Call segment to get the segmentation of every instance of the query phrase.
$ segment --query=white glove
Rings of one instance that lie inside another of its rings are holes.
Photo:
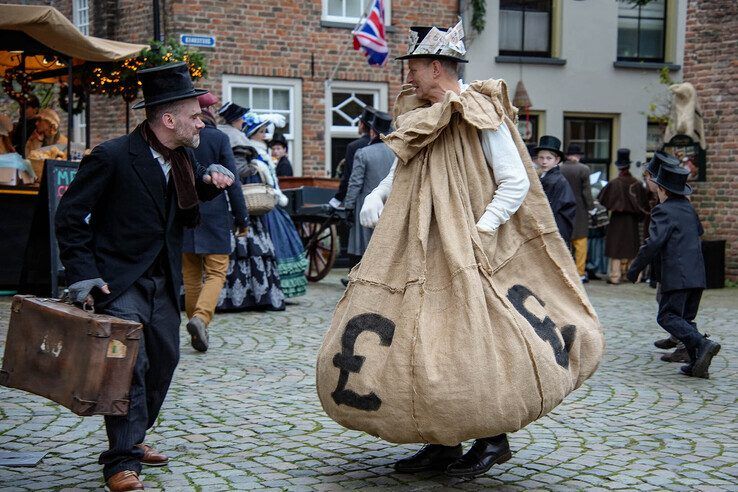
[[[364,201],[360,214],[360,222],[363,227],[374,228],[377,224],[384,207],[384,201],[379,193],[375,190],[368,195]]]
[[[485,211],[485,212],[476,224],[476,227],[479,232],[492,233],[496,231],[500,224],[499,218],[490,211]]]
[[[261,119],[265,121],[268,121],[274,124],[278,128],[282,128],[286,126],[286,119],[284,115],[275,113],[271,113],[273,114],[268,114],[260,115]]]
[[[286,207],[288,205],[289,201],[288,197],[279,191],[278,192],[276,196],[277,196],[277,204],[282,207]]]

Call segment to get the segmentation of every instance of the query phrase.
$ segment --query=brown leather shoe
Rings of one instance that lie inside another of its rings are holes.
[[[157,467],[164,466],[168,464],[169,458],[165,455],[156,451],[155,449],[148,445],[144,444],[139,444],[138,447],[144,450],[144,455],[140,462],[144,465]]]
[[[105,490],[109,492],[127,492],[140,490],[144,490],[144,485],[139,478],[138,474],[134,471],[129,470],[125,470],[115,474],[108,479],[106,483]]]

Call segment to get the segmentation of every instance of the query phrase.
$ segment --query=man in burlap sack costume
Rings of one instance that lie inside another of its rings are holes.
[[[377,225],[361,263],[350,272],[348,289],[338,304],[317,360],[317,390],[324,409],[337,423],[398,443],[427,443],[415,456],[395,463],[398,472],[441,470],[452,476],[475,476],[512,457],[506,436],[548,413],[595,371],[605,346],[598,320],[580,284],[575,265],[558,231],[547,201],[515,124],[516,111],[509,102],[506,84],[498,80],[476,82],[464,90],[456,78],[457,63],[466,61],[461,24],[449,30],[413,27],[411,33],[408,84],[395,102],[397,130],[383,139],[398,158],[389,176],[366,199],[361,215],[362,226]],[[477,439],[465,456],[459,442]]]

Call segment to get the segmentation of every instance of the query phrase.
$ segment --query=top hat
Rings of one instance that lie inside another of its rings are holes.
[[[615,164],[618,168],[622,169],[629,168],[632,161],[630,159],[630,149],[625,148],[617,149],[617,158]]]
[[[540,138],[538,146],[533,149],[537,153],[543,150],[546,150],[554,153],[559,156],[562,161],[565,159],[564,153],[560,150],[561,146],[561,141],[557,138],[553,136],[545,135]]]
[[[464,34],[463,26],[461,21],[455,26],[448,29],[439,28],[434,26],[412,26],[410,29],[408,43],[408,53],[395,59],[400,60],[418,58],[426,58],[446,60],[462,63],[469,62],[463,57],[466,53],[466,49],[463,42]]]
[[[668,165],[676,167],[680,166],[679,165],[679,160],[675,157],[667,153],[661,151],[657,151],[647,165],[646,169],[653,178],[658,177],[659,170],[662,165]]]
[[[288,143],[286,139],[282,133],[275,133],[272,138],[268,143],[268,147],[272,147],[274,145],[279,144],[283,146],[284,146],[286,150],[288,147]]]
[[[372,117],[377,110],[369,105],[365,105],[363,109],[359,119],[367,125],[369,125],[371,121]]]
[[[208,92],[207,90],[195,89],[189,71],[188,65],[184,62],[179,62],[137,71],[137,77],[142,86],[144,100],[138,102],[131,107],[135,109],[139,109],[190,98],[195,98]]]
[[[376,111],[373,115],[369,125],[374,131],[382,135],[385,135],[390,132],[391,128],[392,118],[391,114],[386,112],[380,111]]]
[[[238,105],[232,102],[227,102],[218,110],[218,114],[229,124],[238,119],[242,118],[248,112],[250,108],[245,108]]]
[[[583,153],[581,146],[578,144],[570,143],[567,147],[566,151],[566,155],[582,155]]]
[[[688,195],[692,193],[692,187],[686,183],[690,174],[688,170],[678,166],[674,166],[670,164],[662,163],[658,171],[658,174],[656,178],[651,180],[661,187],[675,194],[682,195]]]

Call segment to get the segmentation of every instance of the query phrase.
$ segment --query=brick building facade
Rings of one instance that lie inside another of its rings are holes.
[[[733,0],[690,0],[688,4],[684,65],[683,69],[684,79],[695,86],[702,107],[707,145],[707,181],[694,183],[693,201],[704,224],[707,239],[723,239],[727,241],[726,254],[726,272],[728,277],[734,281],[738,280],[738,177],[735,164],[738,160],[738,90],[735,81],[738,77],[738,64],[735,57],[738,52],[738,4]]]
[[[161,36],[179,38],[180,34],[198,34],[216,37],[215,48],[200,48],[207,58],[208,78],[197,82],[225,101],[232,100],[261,112],[283,113],[288,119],[287,136],[297,174],[323,176],[329,175],[342,155],[346,143],[356,137],[356,117],[363,102],[388,111],[401,85],[403,65],[391,59],[406,51],[407,29],[412,25],[432,23],[447,27],[455,23],[459,12],[459,0],[420,0],[409,2],[385,0],[388,17],[387,35],[390,46],[390,58],[384,67],[370,67],[362,55],[352,49],[351,30],[360,16],[360,0],[286,0],[278,2],[238,1],[172,0],[161,3]],[[153,3],[128,0],[54,0],[23,3],[51,4],[72,20],[80,4],[89,7],[89,34],[128,42],[147,43],[153,36]],[[93,145],[125,132],[125,104],[122,99],[93,96],[91,108],[91,140]],[[142,111],[130,111],[131,129],[144,117]],[[330,85],[326,84],[340,58],[340,64]]]

